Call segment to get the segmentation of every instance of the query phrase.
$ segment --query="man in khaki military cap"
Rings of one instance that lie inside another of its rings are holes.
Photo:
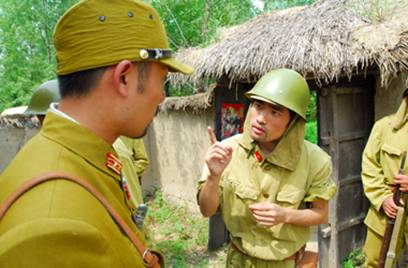
[[[122,175],[126,178],[131,196],[129,205],[134,216],[134,217],[138,216],[138,206],[143,205],[143,199],[141,185],[141,176],[149,164],[149,162],[145,147],[142,138],[135,139],[124,136],[119,136],[112,145],[123,164],[122,171]],[[59,93],[58,80],[54,79],[43,83],[35,89],[28,106],[24,113],[28,115],[35,115],[42,125],[45,118],[45,114],[50,107],[50,105],[57,105],[61,98]]]
[[[294,70],[278,69],[265,74],[246,95],[251,101],[243,133],[217,143],[213,132],[209,128],[212,144],[206,155],[206,165],[199,184],[198,201],[202,214],[207,217],[219,210],[230,234],[231,243],[228,250],[227,267],[254,267],[293,268],[309,237],[309,227],[326,222],[328,215],[328,200],[335,194],[336,188],[330,179],[332,168],[330,157],[317,146],[304,140],[306,112],[309,96],[309,88],[304,78]]]
[[[407,204],[408,182],[408,175],[398,174],[404,151],[408,151],[408,81],[407,79],[401,104],[396,113],[385,117],[376,122],[374,125],[362,156],[362,178],[365,194],[371,204],[365,220],[367,227],[367,235],[364,250],[366,257],[365,267],[373,268],[378,266],[380,251],[387,222],[387,217],[395,219],[398,208],[393,199],[393,189],[396,184],[400,185],[401,196],[404,203]],[[399,246],[408,246],[408,226],[406,223],[403,229],[400,244]],[[404,174],[408,174],[408,164],[405,164]],[[402,252],[400,247],[398,253]],[[406,205],[404,210],[407,211]]]
[[[63,172],[80,178],[100,194],[116,213],[107,211],[96,198],[81,185],[67,180],[63,177],[37,185],[22,195],[10,206],[0,222],[0,267],[144,267],[144,262],[151,266],[157,265],[157,260],[145,246],[144,234],[132,222],[127,182],[121,174],[121,163],[111,144],[121,135],[136,138],[144,135],[157,110],[158,104],[164,100],[163,85],[168,71],[191,73],[193,69],[173,59],[164,28],[156,11],[144,2],[132,0],[86,0],[80,2],[67,11],[59,21],[54,31],[54,41],[58,66],[57,71],[61,96],[60,103],[48,111],[41,132],[27,143],[0,177],[0,204],[6,204],[4,200],[31,178],[52,171]]]

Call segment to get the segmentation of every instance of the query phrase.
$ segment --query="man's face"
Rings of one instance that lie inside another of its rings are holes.
[[[168,68],[159,63],[151,62],[146,75],[142,82],[140,80],[137,73],[137,68],[135,68],[133,76],[135,77],[134,82],[131,88],[133,88],[132,92],[130,96],[132,103],[129,109],[130,109],[132,113],[130,117],[132,121],[128,122],[131,127],[128,136],[135,138],[145,136],[147,128],[152,121],[158,110],[158,105],[165,99],[164,86],[168,71]],[[139,83],[144,83],[144,90],[141,92],[138,88]],[[130,122],[134,122],[134,124],[130,123]]]
[[[249,109],[250,115],[250,133],[251,137],[261,145],[268,145],[268,143],[274,143],[280,139],[285,132],[291,119],[290,112],[287,108],[279,105],[275,105],[265,102],[258,100],[254,100],[251,105]]]

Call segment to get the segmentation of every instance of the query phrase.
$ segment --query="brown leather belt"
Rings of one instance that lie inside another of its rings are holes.
[[[296,262],[294,263],[299,263],[300,261],[303,257],[305,250],[305,244],[303,247],[292,255],[284,259],[285,260],[292,260]],[[232,241],[230,241],[230,245],[232,249],[239,252],[244,255],[249,257],[254,258],[254,257],[249,255],[248,253],[244,252],[237,247]],[[257,258],[264,261],[271,261],[269,260],[268,260]]]

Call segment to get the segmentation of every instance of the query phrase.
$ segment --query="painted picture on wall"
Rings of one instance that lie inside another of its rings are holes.
[[[244,106],[243,104],[221,103],[221,138],[224,139],[239,133],[243,132],[244,114]]]

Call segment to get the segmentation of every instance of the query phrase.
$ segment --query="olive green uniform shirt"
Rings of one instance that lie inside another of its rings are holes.
[[[142,191],[139,178],[143,173],[149,164],[149,162],[145,148],[144,143],[142,138],[134,139],[122,136],[114,142],[113,146],[118,155],[120,159],[123,163],[122,174],[126,179],[128,183],[131,194],[131,199],[132,207],[137,208],[139,204],[143,203]]]
[[[394,177],[398,172],[402,157],[402,151],[408,151],[408,98],[406,97],[395,114],[383,118],[375,123],[362,156],[362,179],[365,193],[371,204],[364,223],[375,232],[383,237],[386,224],[386,215],[381,208],[385,198],[393,194],[390,188],[394,181]],[[406,163],[405,170],[406,174],[408,171],[408,163]]]
[[[225,140],[222,142],[228,144],[234,149],[231,161],[221,176],[220,185],[220,210],[232,241],[241,251],[253,257],[264,260],[277,261],[286,259],[300,249],[309,239],[310,232],[308,227],[298,226],[291,224],[279,224],[272,227],[265,227],[257,224],[249,208],[252,203],[267,202],[275,203],[281,206],[296,209],[304,208],[306,203],[315,201],[319,199],[329,200],[335,193],[336,187],[330,179],[332,168],[330,157],[317,146],[304,140],[305,126],[304,120],[297,120],[277,145],[271,155],[267,157],[262,154],[256,142],[251,139],[248,131]],[[207,178],[209,170],[205,166],[199,185],[199,190]]]
[[[54,180],[35,187],[16,201],[0,223],[0,267],[138,267],[143,267],[140,255],[126,235],[124,235],[105,209],[91,194],[77,184],[63,180]],[[0,202],[24,182],[36,175],[51,171],[63,171],[85,179],[104,195],[114,208],[144,244],[144,237],[132,221],[130,212],[125,202],[125,196],[120,184],[118,175],[105,166],[107,152],[115,153],[113,147],[84,127],[48,111],[42,130],[25,145],[0,177]]]

